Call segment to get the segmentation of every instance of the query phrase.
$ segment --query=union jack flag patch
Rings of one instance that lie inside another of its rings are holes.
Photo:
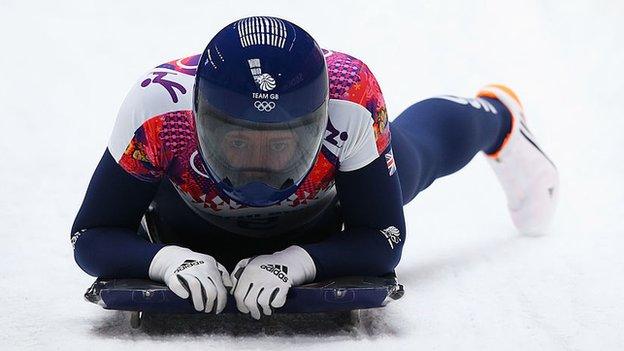
[[[385,157],[389,174],[391,177],[396,171],[396,166],[392,150],[389,151],[389,152],[385,154]]]

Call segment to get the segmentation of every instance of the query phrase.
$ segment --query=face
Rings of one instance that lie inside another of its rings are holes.
[[[237,169],[237,171],[246,173],[245,176],[260,179],[268,173],[288,169],[291,164],[295,156],[298,139],[296,134],[289,130],[277,131],[261,131],[239,130],[226,133],[222,145],[223,149],[223,153],[231,167]]]

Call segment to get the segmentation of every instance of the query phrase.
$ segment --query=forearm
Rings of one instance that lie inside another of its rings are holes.
[[[332,235],[327,239],[321,242],[302,246],[311,256],[316,266],[316,280],[322,280],[340,276],[356,275],[379,276],[392,272],[399,262],[401,255],[403,243],[402,234],[395,238],[395,242],[388,238],[379,230],[368,228],[352,228]],[[397,229],[402,233],[405,229]]]
[[[403,243],[405,239],[405,220],[403,212],[402,194],[397,173],[389,169],[385,156],[380,156],[365,167],[354,171],[339,173],[335,179],[346,229],[332,234],[322,242],[303,246],[313,259],[317,269],[317,280],[349,275],[363,275],[378,276],[392,272],[400,260]],[[389,146],[383,154],[392,154]]]
[[[149,267],[153,257],[165,245],[151,243],[134,232],[128,229],[111,227],[97,227],[80,231],[72,236],[72,242],[74,246],[74,257],[77,264],[87,273],[93,276],[112,278],[148,278]]]

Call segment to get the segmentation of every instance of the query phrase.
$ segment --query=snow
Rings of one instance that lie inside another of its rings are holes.
[[[402,349],[559,350],[618,350],[624,348],[621,325],[624,314],[624,228],[624,164],[622,157],[624,121],[618,109],[624,84],[623,2],[619,1],[369,1],[233,1],[228,3],[211,1],[66,1],[60,2],[4,0],[0,3],[1,83],[0,194],[0,349],[103,349],[124,348],[166,350],[200,346],[205,349],[344,350]],[[443,93],[470,96],[483,84],[502,81],[515,89],[523,100],[532,130],[558,165],[562,181],[561,202],[552,232],[534,239],[516,234],[506,211],[503,194],[481,155],[459,173],[440,180],[406,207],[408,238],[398,273],[406,287],[406,297],[382,310],[363,312],[358,323],[325,323],[323,316],[285,317],[258,323],[239,318],[164,318],[146,330],[131,330],[123,314],[103,310],[80,297],[93,280],[75,265],[68,232],[93,170],[103,152],[119,106],[126,92],[142,72],[164,61],[200,52],[214,32],[234,19],[253,14],[270,14],[290,19],[310,31],[323,46],[350,53],[366,61],[380,81],[392,116],[419,99]]]

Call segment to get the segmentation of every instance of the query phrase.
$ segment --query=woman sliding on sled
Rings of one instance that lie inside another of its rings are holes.
[[[513,221],[520,232],[535,233],[543,231],[553,215],[558,189],[557,171],[528,131],[520,102],[509,88],[492,84],[479,91],[476,98],[441,96],[415,103],[389,123],[383,95],[374,75],[362,61],[344,53],[321,49],[308,33],[286,20],[270,17],[249,17],[226,26],[210,42],[202,54],[167,62],[149,71],[132,88],[122,104],[109,144],[95,171],[72,229],[76,263],[90,275],[112,278],[147,278],[164,283],[179,297],[191,300],[196,310],[219,313],[226,306],[228,290],[235,298],[238,310],[257,319],[285,305],[289,287],[340,276],[382,276],[393,272],[400,259],[406,233],[403,207],[437,178],[459,171],[481,150],[486,154],[505,191]],[[412,59],[391,58],[413,73]],[[138,229],[145,215],[151,238]],[[418,77],[406,77],[407,87]]]

